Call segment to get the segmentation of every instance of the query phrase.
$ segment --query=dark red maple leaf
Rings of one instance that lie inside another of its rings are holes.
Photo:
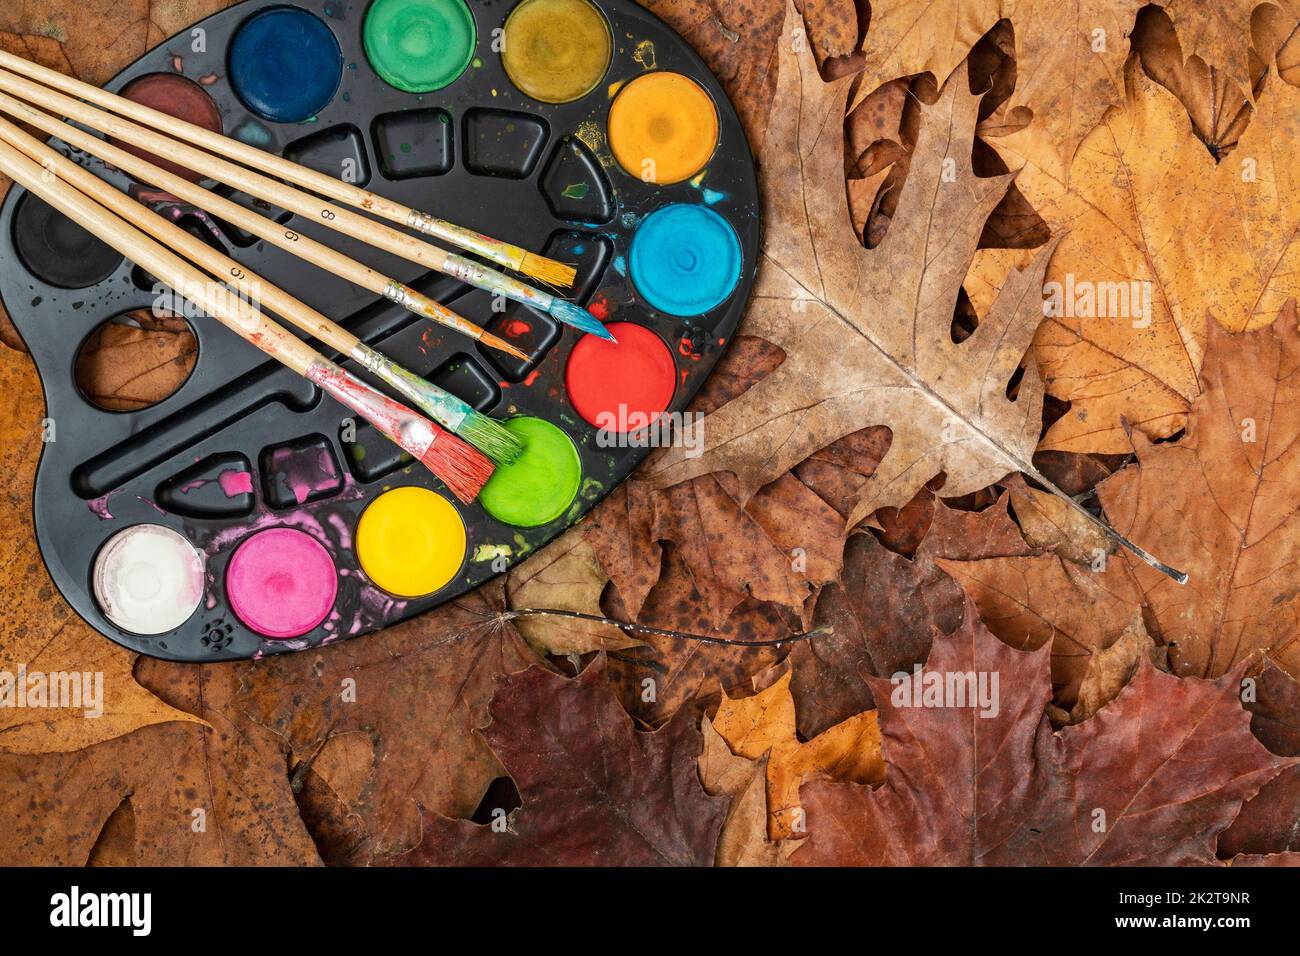
[[[391,862],[403,865],[510,865],[533,866],[598,865],[711,865],[729,799],[706,794],[696,771],[703,740],[691,714],[684,708],[655,733],[638,731],[609,688],[604,659],[601,655],[577,678],[567,679],[536,667],[504,678],[490,708],[492,723],[480,733],[515,780],[524,805],[508,814],[503,827],[425,814],[423,840],[416,848]]]
[[[964,624],[950,635],[937,635],[924,671],[947,680],[949,675],[983,674],[990,689],[996,674],[995,714],[979,717],[980,706],[909,706],[892,693],[897,688],[887,679],[870,680],[879,711],[887,769],[885,783],[875,790],[860,785],[813,781],[800,790],[809,836],[792,861],[802,865],[1155,865],[1216,864],[1215,840],[1236,816],[1241,805],[1294,760],[1269,753],[1252,735],[1240,698],[1240,670],[1213,681],[1169,676],[1143,662],[1132,681],[1113,702],[1085,722],[1054,733],[1043,711],[1050,696],[1050,646],[1026,654],[1001,643],[980,623],[968,603]]]

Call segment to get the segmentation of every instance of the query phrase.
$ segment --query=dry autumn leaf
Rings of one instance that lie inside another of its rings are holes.
[[[661,541],[671,542],[704,600],[703,619],[709,627],[719,628],[739,605],[750,598],[799,609],[816,587],[837,578],[842,558],[844,519],[814,482],[785,474],[744,503],[738,500],[735,480],[723,475],[706,475],[655,494],[636,476],[623,484],[583,520],[582,532],[618,589],[625,613],[637,619],[661,572],[662,559]],[[756,338],[741,336],[733,343],[692,406],[704,414],[734,398],[780,363],[780,351]],[[863,455],[862,467],[874,466],[876,458]]]
[[[1078,146],[1111,106],[1124,99],[1123,66],[1129,51],[1128,38],[1143,0],[1087,0],[1069,4],[1049,0],[875,0],[863,47],[866,92],[896,77],[931,71],[944,84],[980,39],[1004,17],[1014,25],[1018,83],[1006,110],[1027,109],[1050,140],[1055,170],[1066,170]],[[1185,52],[1225,71],[1243,91],[1249,90],[1251,15],[1260,0],[1165,0],[1162,4],[1173,20]],[[1295,13],[1293,0],[1283,0],[1282,6]]]
[[[1243,806],[1241,813],[1219,840],[1220,856],[1234,859],[1234,865],[1240,864],[1243,854],[1253,856],[1300,852],[1300,766],[1290,766],[1263,787],[1257,795]],[[1254,680],[1253,693],[1245,705],[1252,714],[1252,732],[1273,753],[1281,756],[1300,757],[1300,684],[1267,660],[1252,676]]]
[[[874,785],[883,780],[884,766],[880,750],[880,735],[875,710],[856,714],[804,743],[797,738],[795,701],[790,691],[791,676],[788,672],[775,683],[753,696],[741,698],[724,697],[712,724],[734,754],[755,761],[767,755],[767,797],[769,838],[775,842],[802,830],[802,811],[798,802],[799,787],[805,779],[819,775],[840,781]]]
[[[768,841],[767,777],[768,755],[752,759],[732,753],[726,742],[708,719],[701,720],[701,732],[704,739],[703,750],[699,759],[699,769],[702,786],[712,796],[726,796],[731,799],[719,839],[715,863],[719,866],[777,866],[783,864],[784,858],[781,847]]]
[[[1210,346],[1202,373],[1205,390],[1194,405],[1185,437],[1177,442],[1154,445],[1135,433],[1138,461],[1105,481],[1099,492],[1105,511],[1120,529],[1143,535],[1190,572],[1189,584],[1178,587],[1126,555],[1113,556],[1097,566],[1080,567],[1051,554],[940,563],[973,597],[986,624],[1002,639],[1019,646],[1053,645],[1053,676],[1060,706],[1071,709],[1090,657],[1116,640],[1139,608],[1145,608],[1152,636],[1168,649],[1170,667],[1175,674],[1215,678],[1264,651],[1289,673],[1300,673],[1300,648],[1296,640],[1300,602],[1296,596],[1296,508],[1292,490],[1299,479],[1293,446],[1300,422],[1296,415],[1300,336],[1290,309],[1273,326],[1235,336],[1211,325]]]
[[[43,755],[38,761],[0,754],[0,810],[0,830],[9,834],[4,857],[9,862],[83,865],[96,846],[111,838],[116,854],[138,865],[251,865],[259,862],[297,865],[318,862],[364,864],[408,849],[420,840],[420,810],[470,816],[502,767],[473,729],[486,722],[496,676],[525,669],[539,660],[508,623],[491,623],[502,608],[489,587],[399,626],[313,654],[297,654],[235,665],[199,667],[141,658],[137,665],[139,680],[178,710],[207,722],[152,727],[70,754]],[[114,817],[130,816],[132,832],[102,834]],[[190,810],[202,807],[204,831],[192,833]],[[49,794],[48,804],[18,798],[23,792]]]
[[[505,584],[507,603],[511,610],[532,609],[565,610],[601,616],[600,597],[609,580],[590,545],[576,533],[562,536],[510,571]],[[635,646],[641,643],[615,626],[549,615],[516,618],[515,625],[524,638],[538,651],[557,655],[580,654],[601,649],[619,649]]]
[[[1142,536],[1190,571],[1188,586],[1168,586],[1126,556],[1121,559],[1131,574],[1141,602],[1150,609],[1160,639],[1169,646],[1171,666],[1176,674],[1215,678],[1264,650],[1292,676],[1300,674],[1300,562],[1300,521],[1295,492],[1300,477],[1300,336],[1293,307],[1266,328],[1234,336],[1213,324],[1201,377],[1204,390],[1191,409],[1186,434],[1179,442],[1154,445],[1135,433],[1138,462],[1108,479],[1100,488],[1101,503],[1117,527]]]
[[[715,700],[722,690],[750,687],[752,677],[784,658],[787,648],[771,644],[802,630],[797,614],[776,604],[746,598],[720,626],[703,628],[708,603],[674,549],[665,558],[664,571],[637,619],[639,624],[719,638],[733,643],[719,645],[651,633],[639,634],[646,646],[609,654],[608,668],[615,691],[627,711],[649,726],[658,726],[682,708],[703,708]],[[617,599],[607,608],[616,620],[631,619]]]
[[[971,169],[970,150],[979,98],[967,93],[964,69],[953,76],[936,105],[926,111],[897,215],[880,247],[866,251],[852,231],[843,184],[843,119],[848,80],[823,84],[808,50],[792,46],[793,12],[781,40],[778,87],[761,163],[767,223],[758,289],[742,331],[777,344],[787,356],[774,372],[705,419],[706,449],[700,457],[688,458],[682,449],[670,449],[647,466],[649,478],[662,488],[718,470],[736,474],[742,502],[819,449],[865,426],[885,424],[894,432],[888,454],[861,487],[848,521],[851,526],[877,508],[903,505],[940,470],[947,474],[946,494],[969,494],[1015,470],[1031,471],[1043,392],[1035,367],[1026,368],[1013,401],[1006,394],[1041,315],[1039,289],[1049,250],[1029,270],[1009,278],[991,310],[972,335],[955,345],[950,332],[957,294],[987,217],[1006,192],[1010,177],[977,178]],[[799,157],[795,175],[776,177],[775,170],[790,170],[789,155]]]
[[[504,818],[505,827],[451,819],[435,813],[425,815],[423,840],[414,850],[392,861],[403,865],[504,864],[533,866],[594,865],[712,865],[728,799],[706,794],[695,766],[703,744],[691,716],[683,709],[655,733],[638,731],[609,689],[603,657],[598,659],[572,680],[536,668],[503,679],[490,707],[492,722],[480,733],[515,780],[524,804]]]
[[[1215,863],[1215,841],[1247,799],[1294,761],[1270,754],[1249,732],[1249,717],[1238,698],[1240,674],[1228,675],[1216,682],[1174,678],[1144,664],[1118,698],[1085,723],[1053,733],[1043,711],[1049,696],[1049,652],[1019,652],[998,641],[976,620],[970,607],[965,624],[951,635],[936,638],[929,660],[913,685],[874,681],[887,764],[884,784],[876,790],[853,784],[813,781],[800,790],[810,834],[791,858],[795,865],[1180,865]],[[920,697],[935,680],[941,689],[934,697]],[[981,680],[986,694],[976,697]]]
[[[942,505],[936,506],[930,530],[911,559],[883,547],[872,534],[854,534],[846,551],[845,571],[840,581],[820,592],[814,615],[815,626],[831,625],[833,631],[793,646],[788,659],[793,671],[792,687],[800,733],[809,738],[874,705],[867,677],[885,677],[925,660],[934,634],[954,631],[962,621],[964,602],[959,585],[935,564],[938,557],[987,558],[1023,554],[1028,548],[1002,503],[979,513],[960,512]]]
[[[1048,270],[1050,312],[1035,338],[1033,352],[1051,394],[1071,403],[1070,411],[1051,426],[1040,448],[1082,452],[1115,453],[1130,450],[1124,421],[1153,438],[1167,437],[1182,426],[1188,405],[1200,390],[1197,375],[1204,354],[1206,322],[1215,320],[1234,332],[1270,323],[1297,291],[1300,215],[1300,181],[1290,156],[1300,145],[1300,90],[1268,76],[1252,119],[1231,156],[1219,165],[1192,134],[1184,110],[1175,96],[1147,77],[1134,59],[1126,71],[1130,89],[1124,106],[1114,108],[1080,148],[1067,179],[1051,169],[1053,141],[1049,131],[1035,125],[991,142],[1017,175],[1018,186],[1053,229],[1065,232]],[[985,282],[998,284],[996,257],[984,256],[980,264],[995,271]]]

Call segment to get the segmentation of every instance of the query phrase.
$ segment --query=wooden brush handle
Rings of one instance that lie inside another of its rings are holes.
[[[275,176],[358,209],[362,209],[395,223],[417,229],[489,258],[508,268],[519,269],[527,250],[426,214],[403,204],[183,120],[0,50],[0,66],[126,117],[252,167],[263,169]]]
[[[0,143],[0,171],[143,268],[245,339],[301,375],[308,377],[313,364],[325,360],[304,342],[263,316],[232,292],[169,251],[132,225],[60,179],[56,178],[8,143]]]
[[[233,285],[250,300],[259,302],[303,331],[344,354],[350,354],[359,341],[357,337],[321,314],[183,229],[135,201],[95,175],[4,119],[0,119],[0,139],[19,150],[64,181],[170,248],[175,250],[223,282]]]
[[[500,294],[547,313],[556,297],[459,255],[452,254],[428,242],[339,207],[233,163],[76,100],[0,68],[0,89],[174,162],[179,165],[236,188],[429,269],[438,271],[494,294]]]
[[[39,106],[87,125],[111,137],[131,144],[177,164],[334,229],[359,238],[436,271],[446,271],[449,253],[421,239],[404,234],[345,209],[340,208],[258,173],[122,118],[85,104],[4,70],[0,70],[0,88]]]

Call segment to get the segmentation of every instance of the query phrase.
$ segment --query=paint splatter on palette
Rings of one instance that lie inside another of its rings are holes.
[[[636,430],[687,407],[733,335],[751,290],[761,238],[756,173],[740,123],[718,82],[680,36],[629,0],[309,0],[298,4],[250,0],[207,19],[145,55],[107,88],[435,214],[578,266],[573,296],[609,325],[617,346],[581,334],[527,308],[505,302],[210,182],[204,185],[416,287],[528,353],[527,362],[491,352],[56,142],[64,152],[357,334],[361,339],[498,419],[523,439],[527,451],[517,464],[499,468],[474,505],[458,503],[434,476],[336,403],[205,316],[188,314],[144,272],[29,195],[13,189],[0,210],[0,293],[41,372],[50,420],[34,500],[38,542],[52,578],[73,607],[103,634],[136,651],[173,660],[220,661],[300,650],[367,633],[452,599],[527,556],[572,524],[624,479],[648,452]],[[199,345],[195,368],[178,391],[151,407],[126,412],[99,409],[79,390],[74,375],[79,350],[104,326],[161,304],[185,316]]]

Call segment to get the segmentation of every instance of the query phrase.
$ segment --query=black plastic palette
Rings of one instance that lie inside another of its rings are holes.
[[[339,322],[366,342],[495,417],[532,416],[554,423],[574,441],[582,467],[582,484],[570,509],[548,524],[524,529],[501,523],[476,505],[455,504],[466,526],[466,557],[450,584],[415,600],[387,594],[366,577],[353,550],[358,524],[368,505],[388,490],[414,485],[446,495],[438,480],[322,393],[205,316],[187,316],[198,343],[198,360],[187,382],[161,403],[136,412],[110,412],[94,406],[80,393],[72,374],[80,346],[105,322],[157,304],[152,278],[74,230],[16,187],[0,209],[0,296],[37,364],[53,429],[37,473],[34,502],[38,543],[52,579],[78,613],[106,636],[135,651],[176,661],[222,661],[298,650],[356,636],[423,612],[478,585],[551,540],[613,489],[649,451],[642,447],[600,447],[596,430],[570,403],[564,373],[580,334],[511,302],[503,309],[487,295],[276,209],[259,210],[413,286],[529,352],[526,364],[486,350],[195,210],[166,198],[56,141],[55,146]],[[362,46],[367,2],[309,0],[292,5],[319,18],[337,40],[343,57],[342,81],[328,106],[303,123],[275,123],[252,114],[228,82],[228,46],[246,19],[283,2],[248,0],[197,24],[143,56],[107,85],[113,92],[148,74],[175,73],[199,84],[219,108],[225,133],[475,229],[579,265],[573,297],[609,321],[639,325],[663,341],[676,369],[670,412],[684,411],[729,342],[747,304],[759,256],[760,222],[755,168],[742,128],[719,83],[684,40],[630,0],[595,0],[610,26],[613,46],[610,70],[588,95],[560,106],[531,100],[508,79],[493,44],[515,0],[470,2],[478,40],[469,69],[444,89],[422,94],[402,92],[375,75]],[[612,99],[627,82],[653,71],[673,71],[691,77],[714,101],[719,121],[718,148],[701,174],[671,186],[646,183],[622,169],[603,136]],[[645,217],[673,203],[707,206],[735,229],[743,259],[739,285],[721,304],[702,315],[678,317],[650,308],[627,274],[632,237]],[[175,629],[149,637],[121,630],[106,617],[92,593],[92,567],[104,543],[124,528],[145,523],[172,529],[190,541],[206,561],[204,594],[197,610]],[[334,610],[318,628],[289,640],[267,637],[244,626],[226,598],[226,569],[238,545],[256,531],[278,527],[299,528],[326,547],[339,574]]]

